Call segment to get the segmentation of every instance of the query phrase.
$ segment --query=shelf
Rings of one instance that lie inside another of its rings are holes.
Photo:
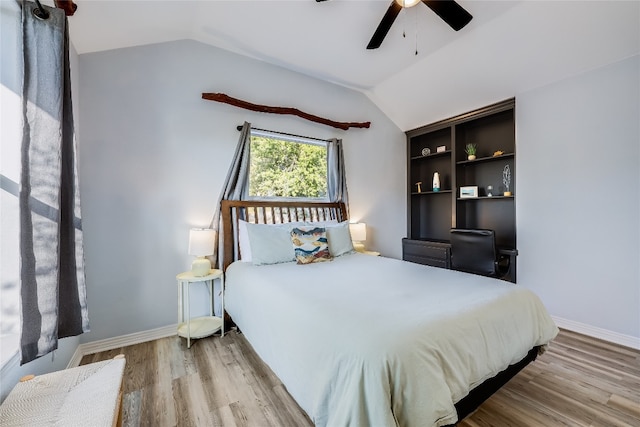
[[[462,201],[466,201],[482,199],[484,200],[487,199],[512,199],[515,197],[512,195],[510,196],[486,196],[472,197],[468,197],[462,198],[458,197],[457,200]]]
[[[439,157],[446,155],[450,155],[451,154],[451,150],[446,150],[446,151],[438,153],[432,153],[428,155],[424,156],[421,155],[419,156],[412,157],[409,159],[414,160],[421,160],[430,158]]]
[[[203,338],[211,335],[222,328],[222,319],[215,316],[205,316],[201,317],[192,318],[190,322],[190,338],[192,339]],[[185,338],[189,338],[189,333],[187,321],[178,325],[178,335]]]
[[[478,158],[474,160],[468,160],[460,161],[456,162],[456,164],[461,165],[473,164],[478,163],[482,163],[490,161],[496,161],[502,159],[508,158],[512,158],[514,157],[514,153],[507,153],[498,156],[494,156]]]
[[[453,192],[451,191],[453,190],[442,190],[438,191],[430,191],[416,192],[412,192],[411,195],[421,195],[419,196],[425,195],[444,194]]]
[[[403,245],[403,259],[419,262],[428,258],[432,264],[447,268],[451,257],[441,258],[416,254],[413,245],[434,247],[434,240],[444,244],[449,238],[451,228],[486,229],[494,230],[497,245],[516,248],[515,196],[518,188],[516,180],[515,99],[507,100],[407,131],[406,159],[407,173],[407,235],[412,242]],[[459,197],[462,186],[477,186],[477,198]],[[477,148],[476,160],[469,160],[465,151],[466,144],[475,144]],[[432,191],[432,177],[439,172],[441,189],[436,192]],[[506,165],[511,171],[511,180],[506,187],[503,180]],[[502,190],[508,187],[514,194],[505,197]],[[447,147],[442,153],[433,152],[435,147]],[[424,148],[429,148],[432,152],[425,156],[421,155]],[[486,190],[490,185],[493,196],[489,197]],[[421,192],[417,192],[417,182],[421,183]],[[494,157],[492,153],[504,152]]]

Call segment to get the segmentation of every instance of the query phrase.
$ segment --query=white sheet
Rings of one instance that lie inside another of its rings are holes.
[[[523,358],[532,347],[548,343],[556,335],[558,330],[540,301],[533,293],[522,287],[493,279],[390,259],[355,253],[337,258],[330,262],[305,265],[291,263],[258,266],[237,262],[227,269],[225,301],[226,309],[262,359],[269,365],[317,426],[443,426],[457,421],[454,403],[466,396],[473,387]]]

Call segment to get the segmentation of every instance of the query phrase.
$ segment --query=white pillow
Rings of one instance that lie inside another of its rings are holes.
[[[310,221],[306,221],[304,224],[307,226],[324,227],[329,227],[334,226],[339,224],[337,220],[335,219],[331,219],[333,220],[320,221],[314,222]]]
[[[349,225],[348,221],[344,221],[339,223],[325,225],[330,254],[334,257],[354,252],[354,249],[349,229]]]
[[[243,220],[238,220],[238,240],[240,252],[239,257],[240,260],[246,262],[251,262],[251,250],[249,238],[247,228],[247,222]]]
[[[290,233],[293,228],[304,225],[300,222],[280,224],[256,224],[245,222],[244,226],[246,229],[248,238],[244,243],[245,247],[243,253],[243,244],[239,228],[239,239],[241,255],[243,261],[247,261],[246,254],[250,254],[248,259],[255,265],[261,265],[272,264],[295,261],[295,256],[291,241]]]

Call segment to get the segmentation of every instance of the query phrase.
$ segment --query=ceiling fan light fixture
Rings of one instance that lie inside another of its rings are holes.
[[[414,6],[420,2],[422,0],[395,0],[395,1],[399,6],[407,8]]]
[[[472,16],[454,0],[423,0],[421,1],[456,32],[466,26],[471,21]],[[402,10],[404,8],[413,6],[419,2],[419,0],[391,0],[390,5],[375,31],[366,49],[377,49],[382,43],[393,23]]]

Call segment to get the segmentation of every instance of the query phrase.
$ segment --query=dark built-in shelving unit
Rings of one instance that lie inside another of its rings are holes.
[[[515,99],[510,99],[412,130],[407,132],[408,180],[407,215],[407,238],[403,240],[403,259],[446,268],[450,268],[449,233],[451,228],[491,229],[495,231],[496,242],[501,251],[511,256],[513,276],[510,280],[515,281],[516,230],[515,215],[516,176],[515,170]],[[464,186],[478,186],[478,197],[460,198],[460,189]],[[510,195],[504,196],[503,171],[508,164],[511,172]],[[469,143],[477,144],[476,160],[468,160],[465,146]],[[432,191],[433,176],[436,171],[440,176],[440,191]],[[487,188],[490,184],[493,188],[492,196],[487,196]],[[445,151],[437,153],[437,147],[445,146]],[[430,154],[422,155],[424,148],[430,149]],[[417,182],[421,182],[421,192],[417,191]],[[502,155],[494,156],[495,151],[503,151]]]

